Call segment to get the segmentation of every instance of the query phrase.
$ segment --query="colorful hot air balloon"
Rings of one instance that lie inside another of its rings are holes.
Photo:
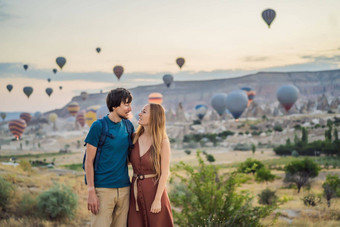
[[[17,119],[15,120],[11,120],[8,125],[9,127],[9,129],[14,136],[15,136],[17,140],[20,138],[24,131],[27,126],[26,122],[22,119]]]
[[[283,85],[278,89],[276,94],[277,98],[280,103],[285,109],[288,112],[290,109],[294,104],[298,98],[299,94],[299,89],[292,85]]]
[[[195,112],[197,117],[201,120],[203,119],[208,109],[209,108],[205,105],[201,104],[197,105],[195,107]]]
[[[26,112],[20,114],[20,119],[21,119],[25,120],[26,124],[28,124],[32,118],[31,114]]]
[[[167,74],[163,76],[163,80],[166,86],[169,88],[170,86],[173,81],[173,76],[169,74]]]
[[[270,27],[270,26],[274,19],[275,19],[276,13],[274,10],[270,9],[267,9],[262,12],[262,17],[264,21],[265,21],[268,26],[269,29]]]
[[[185,62],[185,59],[181,57],[180,57],[176,59],[176,62],[177,64],[180,68],[181,69]]]
[[[23,64],[23,68],[25,69],[26,72],[28,68],[28,65],[26,64],[24,66]]]
[[[101,48],[99,47],[96,48],[97,53],[100,53],[101,52]]]
[[[62,90],[64,88],[61,86],[59,86],[59,89]]]
[[[245,92],[242,90],[237,90],[230,93],[229,93],[226,100],[227,108],[236,120],[240,117],[246,108],[248,104],[248,98],[246,92]]]
[[[216,111],[220,116],[224,116],[223,115],[226,109],[226,101],[227,95],[223,93],[219,93],[219,94],[214,95],[211,100],[211,105]]]
[[[101,106],[96,112],[96,115],[97,119],[100,119],[104,117],[108,114],[109,114],[109,111],[106,105]]]
[[[51,80],[49,77],[47,80],[50,84]]]
[[[5,121],[5,119],[7,115],[5,112],[2,112],[0,115],[3,121],[4,119]]]
[[[82,91],[80,95],[82,99],[84,101],[87,99],[88,95],[88,93],[84,91],[83,92]]]
[[[53,92],[53,89],[51,88],[46,88],[45,90],[46,94],[50,97]]]
[[[151,93],[148,97],[148,101],[149,103],[162,104],[163,100],[163,95],[160,93]]]
[[[12,88],[13,90],[13,85],[9,84],[6,86],[6,87],[9,92],[11,92]]]
[[[58,57],[57,59],[56,57],[56,62],[57,64],[60,68],[61,70],[63,67],[66,63],[66,59],[63,57]]]
[[[29,98],[33,91],[33,88],[29,86],[25,87],[23,89],[24,94]]]
[[[79,111],[76,116],[76,122],[78,122],[83,128],[85,124],[85,111]]]
[[[86,123],[90,128],[92,124],[92,123],[97,120],[96,113],[96,112],[100,107],[99,105],[96,105],[88,107],[85,114],[85,119]]]
[[[248,99],[248,107],[250,104],[253,100],[256,94],[256,93],[252,88],[248,87],[244,87],[240,89],[244,91],[247,93]]]
[[[57,69],[55,68],[52,70],[55,75],[57,73]]]
[[[67,109],[72,116],[75,116],[76,115],[80,108],[78,103],[77,102],[73,102],[69,104],[67,108]]]
[[[119,81],[120,79],[120,78],[122,75],[124,71],[124,68],[123,67],[118,65],[119,66],[115,66],[113,69],[114,74],[115,74],[118,79]]]
[[[42,117],[42,113],[38,111],[34,113],[34,117],[38,119],[40,119]]]

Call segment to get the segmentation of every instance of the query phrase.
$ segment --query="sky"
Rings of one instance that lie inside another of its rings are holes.
[[[142,85],[161,84],[163,74],[170,73],[174,75],[175,80],[204,80],[234,77],[262,71],[313,71],[339,69],[340,61],[340,0],[334,0],[256,0],[145,0],[141,1],[121,0],[112,1],[60,0],[14,0],[8,1],[0,0],[0,31],[1,35],[0,50],[0,112],[17,111],[42,112],[62,107],[82,91],[93,93],[118,87],[130,88]],[[277,15],[269,29],[261,17],[262,11],[268,8],[274,9]],[[52,69],[57,67],[55,58],[63,55],[68,60],[63,69],[56,74],[52,74]],[[119,82],[111,71],[115,65],[123,65],[124,74]],[[22,92],[23,86],[32,86],[34,90],[29,100]],[[181,70],[175,63],[176,57],[184,57],[187,61]],[[45,93],[47,86],[54,90],[50,98]],[[14,89],[10,93],[5,89],[8,83],[13,84]],[[95,50],[98,46],[103,50],[98,54]],[[27,72],[23,68],[23,64],[29,64]],[[51,83],[47,83],[47,78],[51,78]],[[63,86],[63,90],[59,90],[58,86]]]

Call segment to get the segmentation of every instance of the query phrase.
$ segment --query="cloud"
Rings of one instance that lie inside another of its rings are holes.
[[[244,61],[249,62],[253,62],[264,61],[268,59],[269,59],[269,57],[263,56],[247,56],[243,58]]]

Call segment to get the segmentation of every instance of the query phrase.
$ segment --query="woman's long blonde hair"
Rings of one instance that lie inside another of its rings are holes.
[[[150,116],[149,123],[150,131],[152,139],[152,145],[153,149],[150,150],[152,163],[156,172],[156,179],[158,180],[161,174],[161,156],[160,154],[163,140],[168,138],[166,133],[166,129],[165,125],[166,123],[165,112],[163,106],[159,104],[156,104],[150,103]],[[140,125],[139,125],[136,132],[135,136],[133,140],[133,144],[135,144],[140,136],[144,133],[144,127]]]

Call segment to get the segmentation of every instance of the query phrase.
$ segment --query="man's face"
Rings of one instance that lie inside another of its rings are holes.
[[[127,103],[121,102],[120,106],[119,106],[115,108],[114,108],[116,113],[120,118],[124,119],[128,119],[129,113],[129,111],[130,113],[132,109],[131,107],[131,103]]]

